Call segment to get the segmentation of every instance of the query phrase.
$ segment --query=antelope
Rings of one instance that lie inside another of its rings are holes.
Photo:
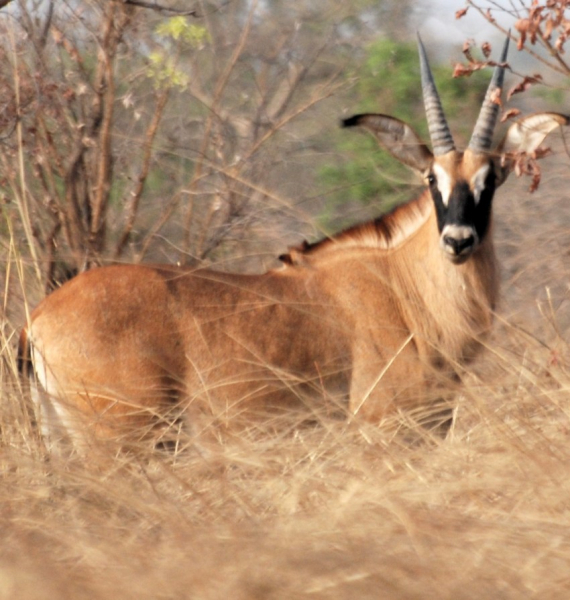
[[[498,267],[492,240],[492,201],[496,190],[507,178],[521,153],[533,153],[551,131],[570,122],[569,117],[554,113],[533,114],[512,125],[495,151],[491,150],[507,59],[508,38],[491,80],[467,149],[458,151],[449,129],[422,42],[418,39],[423,99],[433,152],[405,122],[382,114],[360,114],[344,120],[344,127],[356,126],[373,134],[382,147],[422,177],[426,187],[418,197],[371,222],[357,225],[322,241],[294,248],[282,256],[282,266],[260,275],[231,274],[202,268],[164,265],[109,265],[81,273],[40,302],[20,336],[19,361],[23,374],[31,378],[33,398],[39,406],[42,433],[56,445],[65,440],[80,452],[94,440],[107,440],[117,435],[125,445],[146,438],[157,444],[175,424],[199,436],[203,423],[231,426],[232,419],[319,406],[321,402],[378,425],[397,414],[416,414],[439,405],[446,383],[456,381],[457,369],[474,359],[491,327],[499,289]],[[451,420],[446,402],[437,416],[444,430]]]

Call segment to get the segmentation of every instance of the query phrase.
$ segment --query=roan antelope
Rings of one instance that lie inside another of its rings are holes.
[[[422,175],[427,187],[420,196],[379,219],[349,229],[333,237],[295,249],[282,257],[284,267],[259,275],[242,275],[172,266],[118,265],[94,269],[75,277],[45,299],[33,313],[20,338],[19,355],[21,370],[31,376],[33,395],[40,407],[42,430],[51,439],[65,438],[80,450],[92,434],[102,439],[121,435],[126,444],[147,437],[157,442],[174,423],[196,433],[204,422],[220,422],[269,410],[288,411],[297,405],[314,406],[317,401],[345,403],[347,411],[378,423],[397,412],[414,415],[436,404],[442,382],[453,380],[456,367],[472,359],[491,325],[498,292],[498,271],[492,240],[492,201],[496,188],[506,180],[520,153],[532,153],[552,130],[569,123],[569,117],[553,113],[534,114],[512,125],[496,151],[491,151],[492,135],[497,120],[508,42],[491,81],[467,150],[458,152],[449,130],[421,41],[419,45],[424,102],[433,153],[403,121],[380,114],[358,114],[343,123],[368,129],[393,156]]]

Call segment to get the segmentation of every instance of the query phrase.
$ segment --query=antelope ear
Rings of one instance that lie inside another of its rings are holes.
[[[516,162],[516,155],[523,153],[531,154],[540,146],[548,134],[561,126],[570,125],[570,116],[550,112],[533,114],[511,125],[497,150],[499,157],[496,171],[498,175],[497,185],[501,185],[513,169]]]
[[[380,114],[359,114],[342,121],[342,127],[360,126],[372,133],[380,144],[393,156],[398,160],[421,174],[430,166],[433,159],[433,154],[421,140],[411,127],[398,119]]]

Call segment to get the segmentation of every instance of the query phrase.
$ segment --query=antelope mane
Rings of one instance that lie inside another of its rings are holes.
[[[337,234],[314,243],[305,242],[300,246],[289,249],[288,253],[284,254],[279,257],[282,262],[291,265],[301,262],[304,256],[313,256],[326,254],[347,248],[373,248],[385,250],[395,249],[417,231],[426,221],[429,215],[432,204],[429,193],[426,189],[419,197],[413,201],[403,204],[375,220],[353,226]]]

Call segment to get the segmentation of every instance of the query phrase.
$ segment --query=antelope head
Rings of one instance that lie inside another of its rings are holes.
[[[569,125],[569,118],[555,113],[543,113],[532,115],[512,125],[495,152],[491,151],[493,134],[499,111],[499,98],[502,90],[509,38],[505,41],[500,61],[496,67],[487,91],[467,149],[463,152],[457,150],[444,114],[422,41],[418,38],[423,97],[432,150],[428,148],[410,126],[398,119],[380,114],[367,114],[357,115],[343,121],[343,126],[361,126],[373,133],[382,146],[400,161],[419,173],[429,189],[436,211],[440,246],[446,258],[455,264],[462,264],[473,254],[485,238],[490,226],[492,201],[496,188],[503,183],[514,166],[517,154],[534,152],[548,134],[560,125]]]

